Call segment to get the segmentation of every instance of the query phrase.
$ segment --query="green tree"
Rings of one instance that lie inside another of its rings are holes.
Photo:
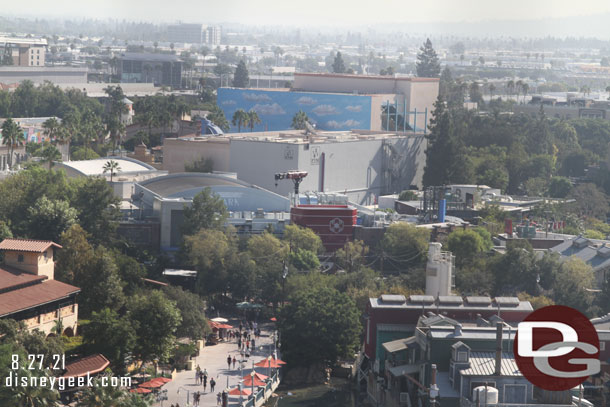
[[[109,160],[104,164],[103,169],[103,173],[109,172],[110,174],[110,182],[114,181],[113,180],[113,176],[117,173],[121,171],[121,168],[118,162],[114,160]]]
[[[252,110],[247,111],[248,117],[247,123],[250,129],[251,133],[256,125],[261,123],[261,120],[256,111]]]
[[[2,140],[3,144],[8,146],[9,152],[8,162],[9,168],[13,169],[13,159],[15,147],[22,145],[25,141],[25,137],[22,128],[10,117],[6,119],[2,125]]]
[[[605,194],[598,189],[594,184],[589,183],[585,184],[580,184],[573,188],[568,197],[574,198],[577,212],[581,216],[589,216],[601,219],[605,219],[606,215],[609,211],[608,203]]]
[[[249,256],[256,263],[256,282],[257,294],[263,301],[275,304],[279,303],[282,299],[282,287],[285,282],[283,278],[284,272],[284,266],[288,252],[288,247],[281,241],[272,234],[266,232],[262,234],[250,237],[247,244]]]
[[[290,264],[294,266],[297,270],[306,271],[311,271],[320,269],[320,264],[319,260],[317,256],[314,252],[307,250],[299,248],[289,254],[289,260]]]
[[[382,256],[389,260],[389,269],[394,269],[401,272],[406,271],[411,267],[424,264],[428,248],[429,236],[429,231],[407,223],[396,223],[389,226],[381,242]]]
[[[334,58],[334,60],[332,64],[332,72],[335,73],[345,73],[346,69],[344,61],[341,52],[337,52]]]
[[[309,119],[306,113],[301,110],[299,110],[293,117],[291,127],[294,129],[298,130],[302,130],[306,129],[306,122],[309,122]]]
[[[212,191],[208,186],[194,197],[191,207],[184,206],[184,218],[183,231],[185,235],[191,235],[197,232],[201,229],[219,229],[223,227],[228,216],[228,213],[223,199]]]
[[[211,295],[220,293],[224,293],[227,283],[229,259],[234,254],[234,249],[231,241],[223,231],[214,229],[206,229],[202,228],[194,234],[185,236],[184,241],[184,247],[189,262],[197,271],[196,290],[203,295]]]
[[[556,303],[575,308],[580,311],[591,317],[591,308],[594,299],[592,293],[588,290],[595,287],[595,276],[592,268],[581,259],[573,257],[562,263],[553,285],[553,299]]]
[[[343,248],[339,249],[335,252],[335,262],[337,266],[349,272],[360,272],[364,267],[364,265],[369,249],[362,240],[354,240],[356,241],[346,243]]]
[[[55,141],[59,134],[62,130],[61,125],[56,117],[52,117],[44,121],[42,125],[43,129],[43,133],[51,142]]]
[[[77,216],[77,211],[73,208],[71,208],[68,202],[63,200],[50,200],[44,195],[38,199],[34,205],[28,209],[29,229],[28,236],[43,240],[59,241],[61,234],[69,228],[76,222]]]
[[[188,337],[194,339],[202,339],[209,330],[209,326],[205,316],[205,312],[206,304],[199,296],[183,289],[180,287],[168,286],[162,289],[168,299],[175,302],[176,306],[179,310],[182,318],[180,325],[176,328],[176,335],[179,337]]]
[[[282,355],[291,366],[310,366],[318,363],[329,364],[334,364],[339,357],[346,357],[354,352],[357,346],[361,327],[359,320],[359,312],[353,300],[348,295],[330,287],[303,289],[295,294],[288,305],[282,309],[279,327],[282,340]]]
[[[93,149],[85,147],[79,147],[75,149],[71,155],[71,158],[78,161],[83,160],[89,160],[93,159],[100,158],[100,157]]]
[[[233,87],[240,88],[245,88],[249,87],[249,75],[248,70],[244,61],[240,60],[235,70],[233,81]]]
[[[62,157],[61,153],[60,152],[55,146],[51,145],[49,145],[42,150],[42,157],[41,162],[46,163],[48,163],[49,167],[50,171],[53,165],[54,165],[55,161],[61,161]]]
[[[93,249],[87,240],[87,234],[79,224],[74,224],[61,234],[59,241],[63,248],[58,251],[55,278],[60,281],[70,284],[74,284],[86,275],[87,270],[93,259]]]
[[[78,222],[87,233],[89,233],[92,242],[97,244],[102,243],[107,244],[114,238],[114,234],[120,218],[119,200],[114,194],[106,180],[100,177],[89,177],[73,181],[76,190],[74,196],[70,201],[71,206],[78,210]]]
[[[114,373],[124,373],[126,369],[126,357],[133,352],[136,342],[136,324],[127,317],[124,316],[120,317],[117,312],[109,308],[104,308],[97,312],[93,311],[89,322],[83,326],[83,344],[89,353],[101,353],[110,360]]]
[[[487,249],[487,247],[481,235],[473,230],[467,229],[457,230],[450,233],[447,239],[447,247],[456,257],[456,265],[461,266],[471,261],[476,257]]]
[[[414,191],[410,190],[405,190],[400,193],[400,194],[398,198],[399,201],[412,201],[419,200],[418,196],[417,195]]]
[[[557,198],[563,198],[567,197],[570,192],[572,188],[572,185],[569,179],[565,177],[552,177],[549,184],[548,192],[550,197]]]
[[[284,231],[284,241],[288,244],[290,251],[294,251],[301,249],[309,251],[315,254],[320,253],[323,249],[322,242],[320,238],[312,229],[300,226],[295,224],[287,225]]]
[[[417,55],[416,69],[418,77],[428,77],[432,78],[439,77],[441,70],[439,60],[437,55],[435,51],[429,38],[428,38],[421,48],[419,53]]]
[[[94,381],[94,386],[86,387],[79,397],[76,407],[117,407],[122,405],[120,404],[126,395],[119,387],[109,386],[105,387],[101,385],[101,379],[99,378]]]
[[[123,291],[122,282],[118,273],[118,269],[109,250],[101,246],[95,249],[92,261],[82,277],[77,279],[81,289],[81,294],[79,303],[80,313],[85,317],[91,315],[93,311],[97,311],[107,307],[114,310],[119,310],[125,302],[125,296]]]
[[[128,304],[131,320],[139,322],[136,329],[137,339],[135,353],[144,361],[152,361],[156,359],[162,361],[166,361],[169,357],[175,342],[175,334],[181,322],[181,317],[180,312],[175,303],[167,298],[162,292],[157,290],[132,297]]]
[[[247,126],[248,124],[249,116],[247,112],[242,109],[237,109],[233,115],[232,119],[232,123],[234,126],[238,126],[238,132],[241,132],[241,128]]]

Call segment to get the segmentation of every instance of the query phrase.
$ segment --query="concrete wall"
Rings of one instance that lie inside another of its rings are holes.
[[[424,118],[422,115],[417,115],[417,128],[424,128],[429,124],[434,105],[439,93],[439,81],[417,81],[415,82],[411,82],[409,88],[409,92],[405,94],[408,102],[407,109],[410,111],[424,112],[427,108],[428,113],[425,119],[425,126],[423,126]],[[412,123],[411,119],[408,123]]]
[[[294,89],[305,91],[321,92],[358,93],[362,94],[375,93],[397,93],[397,80],[392,76],[383,77],[379,76],[348,75],[340,74],[302,74],[296,73],[293,85]]]
[[[53,67],[16,67],[6,66],[0,68],[0,83],[9,84],[21,83],[24,80],[30,80],[36,84],[40,84],[47,80],[55,84],[63,83],[76,84],[87,84],[87,68]]]
[[[226,172],[230,171],[229,147],[229,140],[208,137],[204,140],[194,140],[176,139],[168,138],[164,139],[163,160],[163,169],[171,173],[180,172],[184,172],[185,164],[203,158],[201,157],[213,159],[213,170]]]

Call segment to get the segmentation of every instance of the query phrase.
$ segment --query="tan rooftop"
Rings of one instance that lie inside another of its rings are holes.
[[[31,252],[42,253],[46,251],[49,247],[61,248],[63,247],[51,241],[36,240],[26,239],[20,239],[8,238],[0,242],[0,250],[18,251]]]

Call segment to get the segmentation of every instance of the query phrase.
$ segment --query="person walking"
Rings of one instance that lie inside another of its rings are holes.
[[[232,360],[233,368],[234,370],[236,366],[236,358],[234,355]]]
[[[251,343],[252,347],[252,352],[254,352],[255,348],[255,339],[252,339]]]
[[[220,406],[222,401],[222,397],[220,392],[218,393],[217,394],[217,406]]]
[[[229,371],[231,369],[231,365],[232,359],[230,355],[230,353],[227,358],[228,368]]]
[[[210,387],[212,394],[214,391],[214,390],[216,382],[213,377],[212,379],[211,377],[210,382]]]
[[[238,343],[238,350],[241,350],[242,343],[241,334],[238,338],[237,345]]]
[[[207,386],[207,376],[206,374],[203,378],[203,385],[204,393],[206,392]]]

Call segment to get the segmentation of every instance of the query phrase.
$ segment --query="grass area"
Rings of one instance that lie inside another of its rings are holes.
[[[284,388],[280,387],[276,392],[280,397],[279,402],[274,398],[267,404],[272,407],[346,407],[350,407],[355,406],[355,397],[348,382],[343,379],[332,378],[330,385],[316,385],[307,387],[293,388]]]

